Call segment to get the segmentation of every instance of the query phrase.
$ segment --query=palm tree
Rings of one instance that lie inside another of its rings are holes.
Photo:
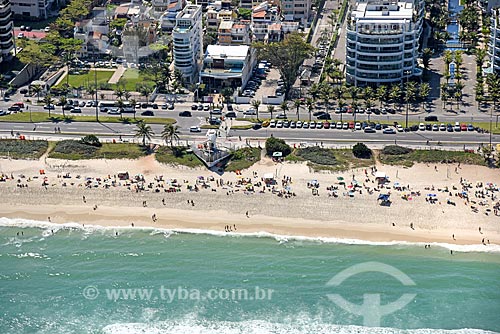
[[[287,101],[284,100],[280,105],[280,107],[283,112],[283,114],[287,115],[286,114],[286,113],[289,109]]]
[[[117,103],[118,109],[120,113],[120,118],[122,121],[123,117],[123,113],[122,115],[123,108],[125,104],[124,103],[121,99],[118,99]]]
[[[312,116],[312,112],[314,109],[314,100],[311,98],[307,98],[306,101],[306,103],[309,115],[309,122],[311,122]]]
[[[43,90],[42,86],[40,85],[35,85],[31,86],[32,91],[37,95],[37,102],[40,102],[40,94]]]
[[[300,99],[296,99],[295,101],[294,99],[294,105],[296,109],[297,119],[298,120],[300,120],[299,114],[300,106],[302,105],[302,101]]]
[[[271,105],[268,105],[267,108],[267,112],[271,113],[270,114],[270,118],[272,119],[273,117],[273,113],[275,109],[275,107]]]
[[[135,99],[131,99],[130,102],[132,105],[133,109],[134,121],[136,118],[136,105],[137,101]]]
[[[475,52],[476,58],[476,64],[479,70],[481,69],[484,63],[484,60],[487,54],[487,52],[486,50],[482,48],[478,48]]]
[[[119,100],[121,100],[125,93],[123,89],[120,87],[119,87],[115,90],[115,94]]]
[[[390,100],[393,102],[393,107],[395,110],[396,106],[396,103],[400,101],[399,100],[401,96],[401,89],[399,85],[392,85],[391,88],[389,95]]]
[[[426,48],[423,50],[422,59],[423,65],[425,70],[428,70],[430,65],[430,60],[432,56],[432,50],[428,48]]]
[[[135,137],[141,138],[142,136],[142,146],[145,146],[147,138],[150,141],[154,133],[150,126],[145,123],[144,121],[139,121],[141,122],[138,122],[136,126],[137,126],[135,133]]]
[[[152,89],[147,85],[142,85],[139,90],[140,94],[146,98],[146,102],[150,101],[149,100],[148,98],[152,91]]]
[[[46,106],[48,106],[49,114],[49,119],[51,116],[51,108],[54,102],[51,95],[49,94],[44,97],[43,101]]]
[[[429,83],[425,82],[421,84],[420,83],[419,92],[420,93],[418,93],[421,100],[422,100],[423,106],[425,109],[425,103],[427,100],[430,94],[430,87]]]
[[[129,101],[130,97],[131,97],[131,93],[129,91],[125,90],[124,91],[124,96],[127,101]]]
[[[257,100],[252,100],[251,103],[251,105],[255,108],[256,112],[256,117],[258,121],[259,119],[259,107],[261,103],[261,101]]]
[[[67,103],[67,98],[64,96],[62,96],[59,100],[61,105],[63,116],[64,118],[65,116],[65,109],[64,109]],[[50,108],[49,109],[50,111]],[[50,118],[50,115],[49,116]]]
[[[174,140],[178,141],[179,139],[179,133],[178,129],[180,128],[176,125],[174,127],[174,125],[170,123],[165,125],[161,133],[161,138],[164,139],[167,144],[170,143],[171,149],[173,146],[173,142]]]
[[[376,93],[376,95],[379,101],[380,105],[381,109],[382,108],[387,97],[387,88],[385,85],[381,85],[377,88]]]

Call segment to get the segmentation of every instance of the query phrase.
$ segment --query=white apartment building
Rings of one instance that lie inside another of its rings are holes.
[[[13,48],[13,40],[12,33],[13,25],[11,17],[11,6],[9,0],[2,0],[0,3],[0,63],[4,60],[5,56],[9,55],[10,52]]]
[[[383,83],[400,82],[422,74],[422,70],[418,68],[418,57],[419,39],[421,34],[424,11],[424,0],[394,0],[390,1],[372,0],[363,1],[358,2],[355,8],[348,17],[346,44],[346,79],[348,83],[358,86],[375,85]]]
[[[490,31],[490,38],[488,52],[490,60],[490,67],[488,71],[490,73],[495,72],[500,73],[500,8],[493,8],[492,13]]]
[[[256,61],[255,50],[246,45],[232,46],[209,45],[205,54],[203,64],[203,68],[200,74],[200,82],[202,82],[210,88],[219,88],[230,87],[234,89],[245,86],[251,76]]]
[[[298,22],[304,27],[306,27],[311,13],[311,4],[312,6],[311,0],[281,0],[281,8],[283,16],[285,21]]]
[[[41,20],[49,18],[49,10],[53,4],[55,0],[11,0],[12,12],[16,15],[28,18],[28,17],[40,19]]]
[[[186,82],[193,83],[196,81],[200,63],[202,59],[202,50],[203,46],[202,35],[202,5],[187,5],[182,11],[177,14],[176,19],[176,24],[172,32],[173,45],[174,65],[175,69],[181,71],[185,78]]]

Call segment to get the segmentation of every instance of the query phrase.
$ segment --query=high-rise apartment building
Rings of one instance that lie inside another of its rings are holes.
[[[13,23],[11,17],[11,3],[7,0],[1,0],[0,3],[0,62],[4,60],[5,56],[9,55],[10,51],[14,48],[12,31],[13,29]]]
[[[361,86],[404,81],[412,77],[421,75],[422,71],[418,66],[418,51],[424,13],[424,0],[394,0],[390,1],[380,0],[359,1],[348,17],[346,43],[346,81],[352,85]]]
[[[198,81],[197,75],[202,58],[203,41],[202,38],[202,5],[187,5],[182,11],[177,14],[176,19],[176,24],[172,32],[173,44],[174,65],[176,69],[182,72],[185,78],[186,82],[193,83]]]

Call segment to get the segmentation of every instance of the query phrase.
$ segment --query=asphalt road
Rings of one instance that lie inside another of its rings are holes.
[[[440,141],[442,145],[449,146],[475,148],[481,143],[485,144],[489,142],[489,134],[482,134],[475,132],[465,132],[457,133],[424,131],[390,134],[384,134],[380,131],[372,134],[368,134],[361,131],[325,129],[291,129],[263,128],[258,130],[230,130],[230,136],[234,138],[251,139],[265,139],[272,135],[293,142],[301,142],[333,144],[349,144],[360,141],[376,144],[383,144],[396,143],[417,146],[426,146],[428,141],[431,146],[436,146]],[[70,137],[80,137],[85,133],[91,133],[109,138],[132,137],[136,128],[134,124],[108,123],[90,123],[86,122],[60,123],[56,125],[52,123],[40,123],[36,124],[26,123],[10,123],[0,122],[0,137],[11,137],[11,131],[29,136],[54,135],[54,127],[59,127],[62,135],[66,135]],[[202,133],[191,133],[185,129],[181,129],[180,133],[182,139],[204,138],[206,131],[202,129]],[[157,139],[164,126],[156,124],[151,125]],[[500,143],[500,135],[492,135],[492,143]]]

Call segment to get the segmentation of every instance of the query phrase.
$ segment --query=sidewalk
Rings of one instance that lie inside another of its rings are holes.
[[[110,84],[117,84],[120,79],[125,72],[126,70],[124,66],[123,65],[119,65],[108,82]]]

